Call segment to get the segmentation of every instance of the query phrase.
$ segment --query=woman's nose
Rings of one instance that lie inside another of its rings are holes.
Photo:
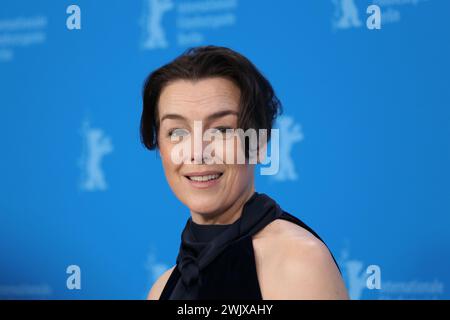
[[[204,153],[206,146],[211,142],[205,141],[203,141],[203,135],[200,136],[202,137],[196,137],[195,135],[191,138],[193,138],[191,142],[191,161],[196,164],[204,164],[205,158],[205,151]]]

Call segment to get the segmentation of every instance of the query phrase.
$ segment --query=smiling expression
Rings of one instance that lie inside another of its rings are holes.
[[[214,77],[195,81],[187,80],[176,80],[166,85],[160,94],[158,106],[158,118],[159,122],[158,139],[158,145],[167,181],[175,195],[193,212],[193,219],[199,221],[194,215],[209,217],[220,215],[230,209],[253,192],[254,184],[254,165],[248,164],[229,164],[225,162],[217,164],[209,164],[201,163],[203,152],[192,152],[191,160],[180,163],[173,162],[171,156],[174,147],[181,143],[190,145],[191,150],[194,150],[193,145],[194,121],[202,121],[202,130],[217,130],[236,129],[238,122],[240,95],[240,90],[233,82],[224,78]],[[225,144],[226,138],[222,140],[214,140],[214,148],[226,155],[230,150],[234,156],[241,147],[239,140],[233,136],[234,142]]]

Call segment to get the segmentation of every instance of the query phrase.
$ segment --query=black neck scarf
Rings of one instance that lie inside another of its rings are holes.
[[[191,217],[188,220],[181,236],[181,243],[179,253],[176,261],[178,269],[181,275],[171,295],[171,299],[196,299],[201,281],[200,273],[207,266],[222,252],[233,242],[255,234],[271,222],[281,216],[283,212],[277,203],[268,196],[262,193],[255,192],[243,206],[241,217],[231,224],[223,225],[202,225],[194,223]]]

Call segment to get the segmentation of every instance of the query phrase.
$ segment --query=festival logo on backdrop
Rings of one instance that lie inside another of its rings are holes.
[[[144,37],[142,45],[144,49],[166,48],[168,44],[165,31],[162,24],[162,19],[166,12],[172,9],[174,5],[172,0],[146,0],[145,2],[144,17],[142,22],[144,30]]]
[[[42,44],[46,42],[47,36],[46,31],[48,22],[46,16],[40,15],[27,17],[19,16],[8,18],[0,19],[0,63],[13,61],[18,55],[22,55],[22,51],[33,46]]]
[[[295,144],[296,144],[303,140],[304,136],[302,130],[301,125],[295,123],[295,119],[292,117],[287,115],[278,117],[277,122],[279,129],[279,169],[278,173],[272,176],[272,179],[276,181],[295,181],[299,178],[295,167],[295,162],[292,155],[292,150]]]
[[[391,280],[386,277],[387,272],[378,265],[373,264],[369,265],[365,264],[362,260],[351,257],[347,248],[342,251],[340,259],[338,260],[350,298],[356,300],[367,298],[371,299],[388,300],[423,299],[443,299],[445,292],[445,286],[443,282],[435,278],[426,280],[422,279]],[[372,293],[373,295],[365,296]]]
[[[334,12],[332,22],[332,26],[334,30],[344,30],[358,28],[365,26],[369,29],[381,29],[382,25],[390,24],[400,22],[403,15],[403,12],[407,14],[408,9],[417,8],[420,3],[431,1],[429,0],[347,0],[331,0],[334,8]]]
[[[207,41],[208,35],[223,28],[235,26],[237,18],[236,11],[238,4],[238,0],[202,0],[198,1],[166,0],[143,0],[143,5],[142,14],[140,22],[142,33],[141,48],[145,50],[163,49],[173,46],[195,46]]]
[[[355,4],[354,0],[332,0],[335,7],[335,14],[334,27],[340,29],[345,29],[353,27],[361,27],[362,23],[359,17],[358,9]]]
[[[113,151],[113,146],[110,137],[106,135],[102,129],[91,127],[88,121],[84,121],[81,132],[83,142],[82,155],[79,161],[79,165],[81,169],[81,178],[80,189],[84,191],[99,191],[106,190],[108,186],[106,182],[102,166],[102,159]]]

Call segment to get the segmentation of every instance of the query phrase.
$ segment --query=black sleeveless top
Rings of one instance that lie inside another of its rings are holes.
[[[232,299],[245,300],[262,300],[262,296],[257,275],[252,236],[264,226],[276,219],[283,219],[301,226],[323,242],[321,238],[312,229],[299,219],[283,210],[269,197],[255,192],[245,205],[240,219],[232,224],[222,225],[205,225],[195,224],[190,217],[182,234],[182,240],[176,266],[171,273],[161,294],[160,300],[189,300],[193,299],[206,300],[228,300]],[[256,216],[260,211],[265,211],[266,219],[259,228],[254,227],[228,242],[218,253],[213,253],[220,245],[212,245],[218,238],[223,237],[226,233],[231,234],[230,229],[239,224],[244,217]],[[201,256],[200,252],[205,250],[206,245],[213,246],[206,254],[214,256],[206,264],[199,261],[191,262]],[[194,272],[183,266],[185,260],[196,266]],[[186,234],[188,230],[191,238],[187,238]],[[191,274],[191,278],[186,277],[187,272]],[[190,254],[185,253],[191,248]],[[335,257],[331,254],[337,266]]]

